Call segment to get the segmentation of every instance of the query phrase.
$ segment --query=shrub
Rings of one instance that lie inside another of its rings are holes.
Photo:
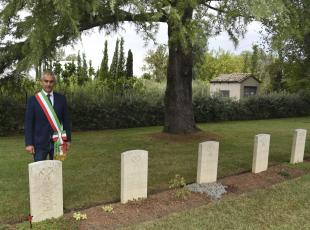
[[[73,130],[97,130],[136,127],[162,125],[164,124],[164,96],[165,84],[145,79],[136,79],[133,83],[131,87],[121,92],[114,91],[103,82],[95,81],[89,81],[84,86],[70,85],[59,85],[55,91],[57,91],[67,96],[68,103],[71,116]],[[285,92],[246,98],[239,101],[235,101],[229,98],[213,97],[208,96],[208,85],[202,82],[193,81],[193,103],[195,118],[196,122],[222,121],[231,120],[240,120],[263,119],[302,116],[310,115],[310,92],[302,92],[293,94],[283,93]],[[20,132],[23,128],[25,108],[26,95],[32,95],[37,87],[32,87],[28,91],[22,90],[28,94],[25,95],[19,92],[15,92],[11,94],[0,92],[0,135]]]
[[[0,95],[0,136],[16,133],[20,132],[23,128],[24,117],[25,109],[25,105],[22,101],[22,100],[17,98],[6,95]]]

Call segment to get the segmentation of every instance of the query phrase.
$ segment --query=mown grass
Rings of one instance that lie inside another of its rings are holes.
[[[149,151],[149,192],[168,187],[168,182],[176,173],[185,177],[186,181],[191,182],[195,181],[198,144],[201,140],[191,140],[184,142],[171,142],[167,140],[153,139],[150,134],[160,132],[163,127],[148,127],[146,128],[139,128],[90,132],[79,132],[73,133],[73,140],[70,155],[63,164],[64,186],[64,206],[65,210],[75,209],[105,202],[119,200],[120,192],[120,156],[123,151],[135,149],[144,149]],[[200,129],[220,136],[219,177],[225,176],[251,169],[254,134],[271,133],[270,165],[289,161],[292,141],[293,130],[297,128],[304,128],[310,130],[310,117],[298,118],[232,122],[226,122],[199,124]],[[0,223],[18,222],[24,220],[29,213],[28,174],[28,163],[32,162],[32,158],[24,150],[23,136],[1,137],[0,140]],[[310,139],[308,134],[305,157],[310,157]]]
[[[306,174],[305,176],[279,184],[267,189],[263,189],[236,197],[230,197],[195,209],[174,214],[164,218],[129,227],[128,229],[218,229],[291,229],[310,229],[310,222],[309,218],[310,212],[310,202],[309,198],[310,184],[310,174]]]

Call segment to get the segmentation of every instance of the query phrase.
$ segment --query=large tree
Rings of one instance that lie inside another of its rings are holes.
[[[246,24],[253,20],[260,20],[281,10],[282,0],[219,0],[215,1],[201,0],[151,0],[147,1],[127,0],[74,0],[52,1],[0,0],[2,7],[0,14],[1,25],[0,38],[14,38],[9,42],[2,42],[0,50],[0,73],[13,66],[19,71],[48,58],[58,48],[68,44],[77,39],[81,32],[97,27],[109,30],[119,28],[124,21],[135,23],[138,29],[147,38],[151,38],[158,27],[159,22],[166,23],[168,27],[168,44],[169,52],[167,76],[167,86],[165,96],[165,118],[164,131],[172,133],[190,133],[196,131],[192,102],[192,75],[195,43],[202,37],[211,36],[225,29],[236,43],[238,35],[244,34]]]
[[[262,20],[263,24],[266,26],[266,30],[269,37],[267,40],[273,49],[277,52],[279,59],[277,66],[278,71],[277,72],[278,78],[284,77],[283,81],[288,89],[295,91],[301,89],[306,89],[310,90],[310,12],[310,0],[283,0],[284,9],[280,11],[276,11],[273,16]]]

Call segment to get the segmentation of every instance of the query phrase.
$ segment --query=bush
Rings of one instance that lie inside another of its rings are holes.
[[[282,93],[263,95],[241,99],[240,101],[235,101],[229,98],[214,97],[196,98],[194,101],[194,110],[196,122],[218,121],[233,120],[245,120],[262,119],[279,118],[301,116],[305,116],[310,115],[310,94],[305,92],[293,94]]]
[[[67,96],[69,108],[71,116],[73,130],[97,130],[149,126],[164,125],[164,105],[163,100],[165,87],[165,83],[159,83],[145,79],[141,80],[137,79],[130,89],[121,92],[116,92],[112,90],[102,82],[91,81],[82,86],[72,85],[69,86],[61,85],[55,90]],[[193,84],[193,101],[195,118],[196,122],[263,119],[302,116],[310,115],[310,96],[309,92],[303,92],[294,94],[280,93],[246,98],[239,101],[235,101],[228,98],[214,97],[208,96],[208,85],[194,81]],[[0,135],[15,133],[23,130],[26,96],[15,92],[15,96],[4,94],[0,94]],[[31,95],[34,89],[33,88],[26,94]]]
[[[23,128],[25,109],[25,105],[20,99],[6,95],[1,95],[0,98],[0,136],[16,133],[20,132]]]

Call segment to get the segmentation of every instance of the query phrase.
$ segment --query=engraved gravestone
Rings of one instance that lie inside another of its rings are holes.
[[[295,163],[303,162],[305,147],[306,140],[307,130],[303,129],[296,129],[294,132],[293,142],[292,146],[290,163],[294,164]]]
[[[198,184],[216,182],[217,178],[218,159],[219,149],[219,142],[213,141],[205,141],[207,142],[200,143],[199,146],[198,156],[197,175],[197,182]]]
[[[253,157],[252,170],[253,173],[258,173],[267,170],[268,166],[269,149],[270,141],[270,135],[268,134],[259,134],[255,136],[255,140]]]
[[[44,221],[42,220],[53,218],[57,218],[63,215],[63,195],[62,172],[62,162],[57,160],[48,160],[44,161],[41,161],[28,164],[29,176],[30,208],[30,212],[33,217],[33,222]]]
[[[123,152],[121,156],[121,203],[125,203],[131,200],[141,198],[147,198],[147,188],[148,166],[148,152],[144,150],[133,150],[131,151]]]

